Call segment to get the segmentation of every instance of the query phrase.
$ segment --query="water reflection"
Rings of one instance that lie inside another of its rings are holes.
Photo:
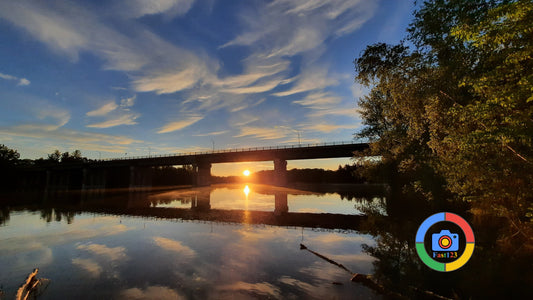
[[[108,299],[139,298],[233,299],[240,298],[358,298],[379,299],[380,295],[361,284],[351,282],[345,271],[299,249],[300,242],[356,272],[370,275],[389,290],[409,298],[431,298],[431,292],[451,298],[521,298],[533,292],[533,260],[501,254],[495,247],[497,220],[471,220],[476,236],[476,253],[462,269],[451,273],[434,272],[421,263],[414,250],[414,237],[420,222],[436,210],[424,201],[415,201],[403,198],[390,200],[376,193],[345,197],[323,191],[249,185],[228,185],[147,193],[109,193],[105,195],[64,195],[56,201],[51,198],[35,198],[31,204],[3,206],[0,210],[0,286],[6,293],[6,299],[11,299],[24,276],[35,267],[40,267],[45,277],[52,280],[43,298],[78,298],[82,295]],[[467,211],[456,212],[468,218]]]
[[[367,201],[384,201],[384,194],[378,195],[368,198],[353,198],[342,200],[342,195],[337,193],[315,192],[292,188],[286,188],[257,184],[248,184],[244,185],[232,184],[225,185],[216,185],[209,187],[176,190],[172,191],[159,193],[150,195],[149,202],[151,207],[186,208],[190,202],[198,198],[202,198],[205,202],[209,198],[210,207],[214,209],[223,209],[234,210],[238,209],[258,211],[274,211],[277,213],[289,212],[289,207],[291,212],[326,213],[361,215],[363,213],[356,207],[359,203]]]
[[[279,298],[310,298],[335,296],[341,298],[359,297],[372,298],[379,297],[363,286],[349,282],[349,276],[311,255],[302,255],[298,246],[303,234],[306,243],[341,261],[355,270],[371,272],[373,259],[362,252],[362,243],[373,244],[372,237],[355,232],[347,233],[316,231],[267,226],[218,223],[181,222],[87,213],[79,213],[74,221],[69,224],[63,219],[50,226],[40,220],[40,215],[27,211],[20,211],[12,215],[9,224],[2,228],[0,239],[0,264],[3,270],[0,275],[0,282],[8,300],[13,295],[28,269],[39,265],[43,273],[51,282],[42,299],[66,299],[89,295],[93,298],[120,299],[126,298],[171,299],[179,298],[192,299],[240,299],[272,297]],[[342,282],[341,287],[331,282]]]
[[[250,192],[249,186],[247,185],[246,185],[243,190],[243,191],[246,196],[246,201],[248,201],[248,196]]]

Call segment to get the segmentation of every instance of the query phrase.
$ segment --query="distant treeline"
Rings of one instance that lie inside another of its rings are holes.
[[[35,190],[44,189],[46,182],[46,168],[55,165],[80,162],[80,163],[93,161],[83,156],[80,150],[76,150],[72,152],[61,152],[57,149],[46,157],[33,160],[29,159],[20,159],[20,155],[17,150],[12,149],[2,144],[0,146],[0,190],[26,190],[30,189]],[[173,166],[153,167],[152,174],[152,186],[190,185],[195,183],[196,174],[192,166],[175,167]],[[125,168],[119,168],[108,173],[106,185],[110,187],[118,187],[127,185],[126,180],[129,179],[129,169]],[[77,186],[81,181],[81,170],[77,171],[71,171],[69,183],[73,187]]]
[[[340,164],[337,170],[328,170],[315,168],[311,169],[292,169],[287,171],[287,182],[290,183],[363,183],[368,181],[359,175],[356,171],[358,167],[354,165],[349,165],[341,166]],[[264,170],[253,173],[249,177],[237,176],[230,176],[226,177],[214,176],[212,181],[218,183],[233,183],[246,181],[250,182],[271,183],[275,182],[275,175],[274,170]]]
[[[179,167],[170,166],[156,167],[153,169],[152,186],[161,186],[184,185],[190,185],[195,184],[196,173],[194,170],[193,166],[188,165],[186,166]]]

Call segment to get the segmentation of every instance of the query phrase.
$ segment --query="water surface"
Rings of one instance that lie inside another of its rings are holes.
[[[375,245],[374,236],[355,230],[270,225],[246,222],[246,214],[255,217],[254,213],[269,214],[268,219],[285,218],[289,215],[310,214],[335,216],[346,215],[356,216],[361,214],[354,201],[342,200],[338,194],[326,194],[256,185],[227,185],[212,187],[163,191],[140,195],[122,195],[87,197],[73,196],[58,202],[38,198],[33,206],[3,208],[3,224],[0,228],[0,286],[10,300],[29,272],[37,266],[40,270],[38,277],[51,279],[48,287],[39,299],[99,298],[114,299],[252,299],[256,298],[315,299],[326,298],[349,299],[353,298],[380,299],[379,295],[363,285],[350,281],[351,275],[344,270],[300,248],[301,243],[359,273],[372,274],[375,258],[363,252],[362,244]],[[242,222],[228,222],[213,217],[212,211],[242,211]],[[194,212],[195,218],[154,217],[151,210],[165,210]],[[135,211],[137,215],[109,213],[120,211]]]

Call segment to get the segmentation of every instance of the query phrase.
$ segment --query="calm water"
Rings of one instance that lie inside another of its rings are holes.
[[[322,186],[283,188],[261,185],[233,184],[207,187],[131,193],[126,191],[107,191],[105,195],[68,193],[2,196],[0,210],[0,289],[5,293],[3,299],[12,299],[18,287],[35,267],[40,269],[38,277],[50,279],[49,284],[40,299],[389,299],[392,292],[403,299],[432,299],[432,292],[453,299],[530,299],[533,294],[533,259],[512,251],[500,252],[498,246],[500,222],[497,218],[474,217],[465,210],[425,199],[385,198],[383,189],[376,186]],[[415,251],[415,237],[418,227],[425,218],[439,211],[452,211],[465,217],[472,225],[476,241],[473,257],[461,269],[451,272],[438,272],[430,269],[421,262]],[[300,244],[344,266],[352,272],[371,275],[383,288],[351,281],[351,273],[306,250],[300,250]]]
[[[349,229],[362,213],[358,208],[361,202],[344,200],[336,193],[320,193],[258,185],[238,185],[222,185],[206,188],[184,189],[144,194],[123,194],[89,197],[71,196],[63,197],[59,203],[48,199],[35,199],[38,204],[2,209],[2,225],[0,229],[0,287],[5,293],[5,299],[12,299],[18,287],[33,268],[40,268],[38,277],[50,279],[50,283],[39,299],[245,299],[253,298],[318,299],[381,299],[380,295],[360,283],[350,282],[351,274],[299,247],[302,242],[309,248],[342,264],[353,272],[373,274],[376,259],[363,251],[362,245],[376,246],[374,235]],[[311,228],[309,219],[340,218],[345,215],[349,224],[327,229]],[[296,223],[290,226],[278,226],[288,222]],[[384,199],[374,198],[377,204]]]

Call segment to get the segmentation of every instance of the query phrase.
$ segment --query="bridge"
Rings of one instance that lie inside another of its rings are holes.
[[[118,176],[113,170],[127,169],[129,180],[125,185],[133,189],[151,186],[151,169],[158,166],[193,165],[197,175],[196,184],[200,186],[210,185],[211,171],[212,164],[219,163],[269,161],[273,161],[275,178],[274,184],[281,186],[287,184],[287,160],[333,158],[352,157],[355,152],[364,150],[369,147],[369,143],[341,142],[318,144],[295,145],[218,150],[216,151],[146,156],[118,158],[75,163],[66,165],[57,165],[47,171],[46,186],[61,186],[67,180],[67,186],[70,178],[66,179],[57,174],[68,172],[68,170],[82,170],[80,177],[82,189],[98,189],[105,188],[106,179]],[[120,175],[124,177],[125,171]]]

